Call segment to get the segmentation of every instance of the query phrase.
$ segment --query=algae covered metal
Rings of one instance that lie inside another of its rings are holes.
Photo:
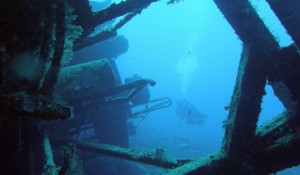
[[[0,91],[0,145],[3,174],[39,174],[49,172],[63,174],[75,172],[82,175],[77,149],[163,167],[168,169],[165,174],[179,174],[183,175],[194,174],[266,175],[300,164],[300,121],[299,106],[300,98],[299,14],[300,2],[296,0],[286,1],[267,0],[273,10],[294,41],[293,45],[281,48],[275,38],[251,5],[248,0],[213,0],[217,6],[243,43],[243,49],[230,106],[226,107],[229,111],[228,118],[224,121],[225,133],[221,150],[210,155],[192,160],[184,160],[166,157],[163,148],[156,148],[155,152],[149,153],[128,148],[127,118],[159,108],[155,103],[151,106],[146,106],[144,110],[131,113],[130,100],[144,88],[148,86],[155,86],[156,82],[149,78],[137,80],[123,84],[118,80],[114,60],[101,58],[95,61],[67,67],[64,63],[67,55],[72,55],[73,50],[83,49],[116,35],[116,31],[132,18],[157,0],[127,0],[120,3],[113,3],[108,7],[97,12],[92,12],[87,1],[62,0],[46,1],[31,0],[24,2],[6,0],[0,2],[1,19],[0,39]],[[258,128],[257,124],[261,110],[262,99],[265,94],[266,82],[271,85],[276,95],[288,110]],[[49,144],[70,145],[65,150],[65,155],[58,157],[63,160],[62,167],[54,165],[52,150],[58,151]],[[94,36],[90,35],[98,25],[123,15],[123,20]],[[21,64],[20,57],[29,60],[29,68],[18,73],[17,63]],[[162,104],[169,107],[172,103],[168,98],[163,98]],[[77,166],[67,165],[74,160]],[[169,4],[180,2],[170,0]],[[84,154],[89,158],[94,158],[88,154]]]

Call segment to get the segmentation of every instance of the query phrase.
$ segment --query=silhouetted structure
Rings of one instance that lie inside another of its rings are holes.
[[[22,1],[2,0],[0,4],[0,65],[1,69],[0,84],[1,95],[0,102],[0,142],[2,174],[39,174],[43,171],[56,171],[62,174],[69,174],[74,167],[67,164],[77,158],[74,147],[65,148],[64,163],[60,170],[56,170],[51,160],[52,155],[42,120],[61,120],[71,117],[72,108],[54,97],[55,84],[60,85],[76,82],[71,86],[64,85],[65,94],[70,93],[66,98],[73,107],[76,117],[86,115],[75,112],[82,108],[94,114],[98,112],[109,115],[113,111],[120,111],[116,116],[123,119],[117,125],[126,129],[125,123],[128,107],[115,104],[126,103],[132,95],[128,98],[112,97],[119,92],[134,88],[140,89],[148,84],[155,85],[154,80],[145,79],[123,85],[114,84],[119,81],[114,79],[112,69],[107,60],[102,60],[96,64],[88,64],[62,69],[66,73],[59,77],[63,56],[66,52],[66,45],[70,38],[66,39],[71,25],[80,26],[83,34],[74,38],[74,50],[87,47],[93,44],[115,35],[115,31],[143,9],[156,0],[126,0],[95,13],[90,10],[87,0],[78,1],[72,0],[67,4],[65,0],[45,1],[36,0]],[[300,22],[300,2],[296,0],[283,1],[275,0],[267,0],[271,7],[291,36],[295,43],[285,48],[281,48],[269,30],[257,14],[255,10],[247,0],[214,0],[214,1],[243,43],[244,47],[241,57],[238,73],[227,120],[224,125],[226,129],[222,149],[218,152],[208,156],[191,161],[187,160],[170,160],[163,155],[163,150],[159,149],[153,154],[142,155],[136,156],[134,150],[126,149],[116,149],[112,146],[106,146],[75,140],[66,140],[54,137],[49,138],[55,142],[63,144],[72,142],[78,144],[78,148],[99,153],[152,164],[172,169],[165,174],[200,174],[213,175],[217,174],[244,175],[264,175],[276,172],[283,169],[300,164],[299,154],[300,134],[299,110],[300,90],[300,60],[299,56],[300,38],[299,30]],[[265,93],[264,89],[267,81],[271,84],[276,94],[288,110],[257,129],[257,123],[261,107],[262,98]],[[76,121],[66,121],[64,128],[58,128],[57,135],[66,132],[69,137],[80,136],[82,130],[87,130],[96,126],[96,120],[101,120],[99,128],[109,129],[104,121],[112,123],[111,119],[89,119],[85,125],[77,125],[80,118]],[[122,21],[108,31],[104,31],[94,37],[89,36],[96,26],[127,13]],[[95,73],[96,77],[92,84],[77,82],[75,73],[84,73],[90,74]],[[87,108],[99,103],[104,105],[109,104],[117,105],[103,109],[87,110]],[[78,19],[72,19],[68,11],[70,6],[75,8],[74,13],[78,15]],[[28,70],[21,70],[19,65],[30,62]],[[119,145],[126,146],[126,137],[123,141]],[[102,140],[114,143],[109,137]],[[99,132],[98,135],[105,137],[104,133]],[[57,128],[48,126],[50,131]],[[46,69],[47,62],[51,67]],[[97,98],[92,97],[97,93]],[[73,72],[68,75],[67,71]],[[85,72],[83,68],[90,71]],[[173,3],[178,1],[168,1]]]
[[[116,35],[116,30],[122,26],[136,14],[139,13],[151,3],[156,1],[140,1],[132,0],[110,5],[109,7],[97,12],[92,12],[87,0],[76,1],[72,0],[68,1],[64,0],[44,1],[33,0],[25,1],[13,1],[5,0],[0,2],[0,73],[0,108],[1,124],[0,131],[1,169],[1,174],[41,174],[43,167],[45,172],[54,171],[53,164],[49,165],[45,158],[51,157],[51,149],[48,144],[44,143],[45,133],[43,120],[63,120],[72,116],[72,110],[79,115],[75,100],[69,102],[68,106],[55,92],[55,85],[59,86],[61,78],[58,77],[65,57],[72,55],[73,50],[85,48],[103,40]],[[101,86],[84,86],[77,90],[74,83],[73,93],[86,87],[85,92],[95,92],[100,100],[118,104],[125,103],[127,99],[119,98],[109,100],[109,97],[125,90],[138,89],[128,96],[129,99],[140,89],[148,84],[155,85],[154,81],[145,79],[125,85],[117,85],[120,81],[113,78],[112,70],[115,66],[112,59],[109,64],[99,64],[104,66],[95,71],[100,73],[97,77],[104,77],[105,81],[101,78],[94,82]],[[120,106],[118,112],[115,116],[119,116],[122,122],[113,122],[106,120],[111,124],[117,123],[118,132],[111,131],[109,136],[103,132],[97,135],[108,143],[115,144],[116,140],[108,140],[115,136],[121,140],[117,144],[127,146],[126,115],[128,107]],[[94,29],[99,25],[122,15],[126,15],[123,19],[110,29],[101,32],[93,37],[89,38]],[[65,162],[77,157],[71,155],[77,151],[66,151]],[[102,130],[115,128],[106,123],[100,122]],[[66,168],[70,168],[66,162],[59,174],[68,174]],[[74,125],[67,129],[66,137],[72,135],[70,131]],[[92,98],[91,94],[77,98]],[[101,113],[112,111],[112,109],[105,109]],[[70,79],[64,79],[68,85]],[[86,104],[77,104],[80,108]],[[102,88],[90,90],[91,87]],[[93,73],[92,69],[86,73]],[[107,72],[100,72],[104,70],[109,70]],[[80,134],[80,130],[74,132]]]

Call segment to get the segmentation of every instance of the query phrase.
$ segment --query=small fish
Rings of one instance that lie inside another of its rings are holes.
[[[191,116],[191,110],[189,108],[188,113],[188,115]]]
[[[146,110],[148,107],[148,103],[145,107]]]

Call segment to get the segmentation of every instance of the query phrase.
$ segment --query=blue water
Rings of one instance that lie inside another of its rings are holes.
[[[158,83],[155,87],[149,87],[152,99],[169,97],[174,101],[178,99],[185,99],[189,101],[200,111],[208,116],[204,124],[200,126],[187,124],[176,115],[176,105],[150,113],[137,127],[137,133],[130,138],[130,147],[149,149],[156,147],[164,147],[169,155],[178,158],[194,158],[218,151],[221,146],[224,133],[222,123],[226,118],[229,112],[223,108],[229,105],[235,82],[242,46],[241,41],[215,5],[213,1],[186,0],[176,5],[168,5],[163,1],[154,3],[134,18],[118,31],[118,35],[123,35],[129,40],[129,50],[116,59],[117,65],[122,79],[137,74],[145,78],[152,78]],[[264,1],[252,0],[253,5],[267,25],[277,38],[281,46],[291,45],[291,40],[272,12]],[[284,110],[283,106],[273,94],[271,87],[267,86],[266,90],[267,94],[264,98],[259,123],[261,124]],[[280,174],[289,174],[288,171]]]
[[[175,106],[152,113],[139,125],[138,129],[142,130],[146,127],[148,132],[158,133],[167,137],[179,136],[200,143],[209,148],[210,151],[217,151],[220,147],[224,131],[222,128],[222,121],[226,118],[228,111],[224,110],[224,106],[229,104],[234,85],[241,49],[241,44],[234,32],[219,12],[213,2],[202,3],[194,1],[186,1],[186,2],[169,6],[164,3],[154,3],[140,15],[136,17],[121,29],[118,33],[125,36],[129,42],[129,50],[118,58],[117,62],[120,73],[123,78],[130,76],[136,73],[146,78],[152,78],[157,82],[157,86],[149,88],[153,99],[167,96],[174,100],[184,98],[194,104],[197,109],[209,117],[201,127],[187,125],[176,116],[175,110]],[[178,66],[182,66],[184,70],[180,70]]]

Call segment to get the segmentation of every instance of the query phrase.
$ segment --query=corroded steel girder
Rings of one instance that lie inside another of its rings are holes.
[[[300,7],[300,1],[298,0],[284,0],[286,1],[278,0],[266,0],[269,4],[271,8],[279,19],[280,21],[286,29],[288,33],[292,38],[298,47],[299,49],[300,45],[300,34],[299,30],[300,26],[300,13],[299,15]]]

